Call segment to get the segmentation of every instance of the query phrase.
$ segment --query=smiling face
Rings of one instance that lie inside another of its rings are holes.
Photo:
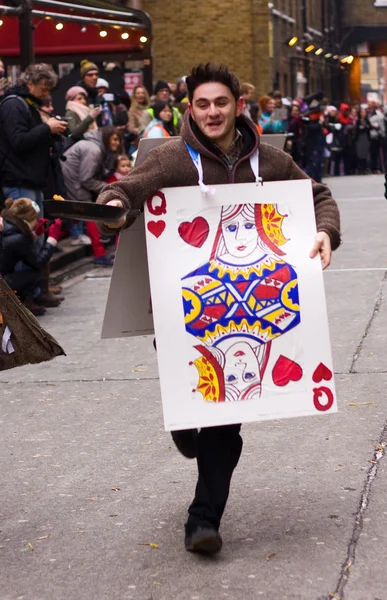
[[[145,101],[145,89],[142,87],[138,87],[135,92],[135,101],[136,101],[140,104],[144,103]]]
[[[161,120],[166,122],[170,122],[172,118],[172,111],[171,109],[167,104],[159,114]]]
[[[220,145],[230,146],[234,138],[235,132],[235,118],[241,114],[244,104],[243,97],[236,101],[228,87],[221,83],[215,82],[209,82],[198,86],[195,90],[190,108],[191,116],[203,134],[213,141]]]
[[[224,371],[225,385],[234,387],[241,393],[252,386],[260,383],[261,377],[260,368],[257,357],[249,343],[243,341],[239,341],[231,346],[225,353],[225,362]]]
[[[258,245],[258,234],[255,222],[253,218],[247,219],[240,213],[231,220],[222,223],[222,232],[225,246],[228,253],[235,258],[245,258],[252,254]]]
[[[109,139],[109,149],[114,152],[117,152],[120,147],[121,143],[120,137],[116,134],[112,134]]]

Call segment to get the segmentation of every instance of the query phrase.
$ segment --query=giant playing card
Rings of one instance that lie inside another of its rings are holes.
[[[316,232],[311,185],[309,180],[265,183],[262,187],[255,184],[218,185],[206,196],[198,187],[167,188],[158,192],[148,200],[145,212],[148,258],[165,425],[167,429],[182,429],[333,412],[337,411],[322,272],[319,258],[312,260],[309,256]]]

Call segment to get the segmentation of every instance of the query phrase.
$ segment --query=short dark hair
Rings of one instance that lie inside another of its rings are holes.
[[[241,95],[239,80],[235,74],[229,70],[227,66],[221,64],[218,66],[213,63],[209,62],[205,64],[202,63],[192,69],[191,73],[186,79],[189,101],[192,102],[195,89],[204,83],[215,82],[221,83],[228,87],[237,102]]]

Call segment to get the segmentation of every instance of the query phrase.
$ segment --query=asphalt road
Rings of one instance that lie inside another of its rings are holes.
[[[163,426],[156,360],[150,338],[99,340],[109,281],[106,272],[70,282],[62,307],[49,310],[41,322],[62,344],[68,354],[49,363],[3,372],[0,376],[0,600],[329,600],[387,600],[387,468],[384,450],[387,443],[387,357],[386,348],[387,210],[382,176],[328,179],[342,212],[343,243],[325,277],[339,404],[339,414],[244,425],[244,451],[236,473],[221,530],[225,545],[220,555],[208,559],[186,553],[183,546],[183,526],[195,483],[196,463],[179,456]]]

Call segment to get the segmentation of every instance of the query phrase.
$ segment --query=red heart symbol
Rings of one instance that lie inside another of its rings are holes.
[[[166,225],[165,221],[159,220],[161,221],[152,221],[148,222],[147,227],[150,233],[151,233],[157,238],[159,238],[164,231],[166,227]]]
[[[272,372],[273,380],[274,384],[280,387],[286,386],[290,381],[296,382],[300,380],[303,375],[303,371],[300,365],[290,359],[281,355],[276,362]]]
[[[209,232],[209,226],[207,221],[202,217],[197,217],[191,222],[184,222],[179,225],[178,232],[183,241],[192,246],[200,248],[205,242],[208,236]]]
[[[320,363],[315,370],[313,374],[312,378],[315,383],[319,383],[324,380],[329,382],[332,378],[332,371],[322,363]]]

